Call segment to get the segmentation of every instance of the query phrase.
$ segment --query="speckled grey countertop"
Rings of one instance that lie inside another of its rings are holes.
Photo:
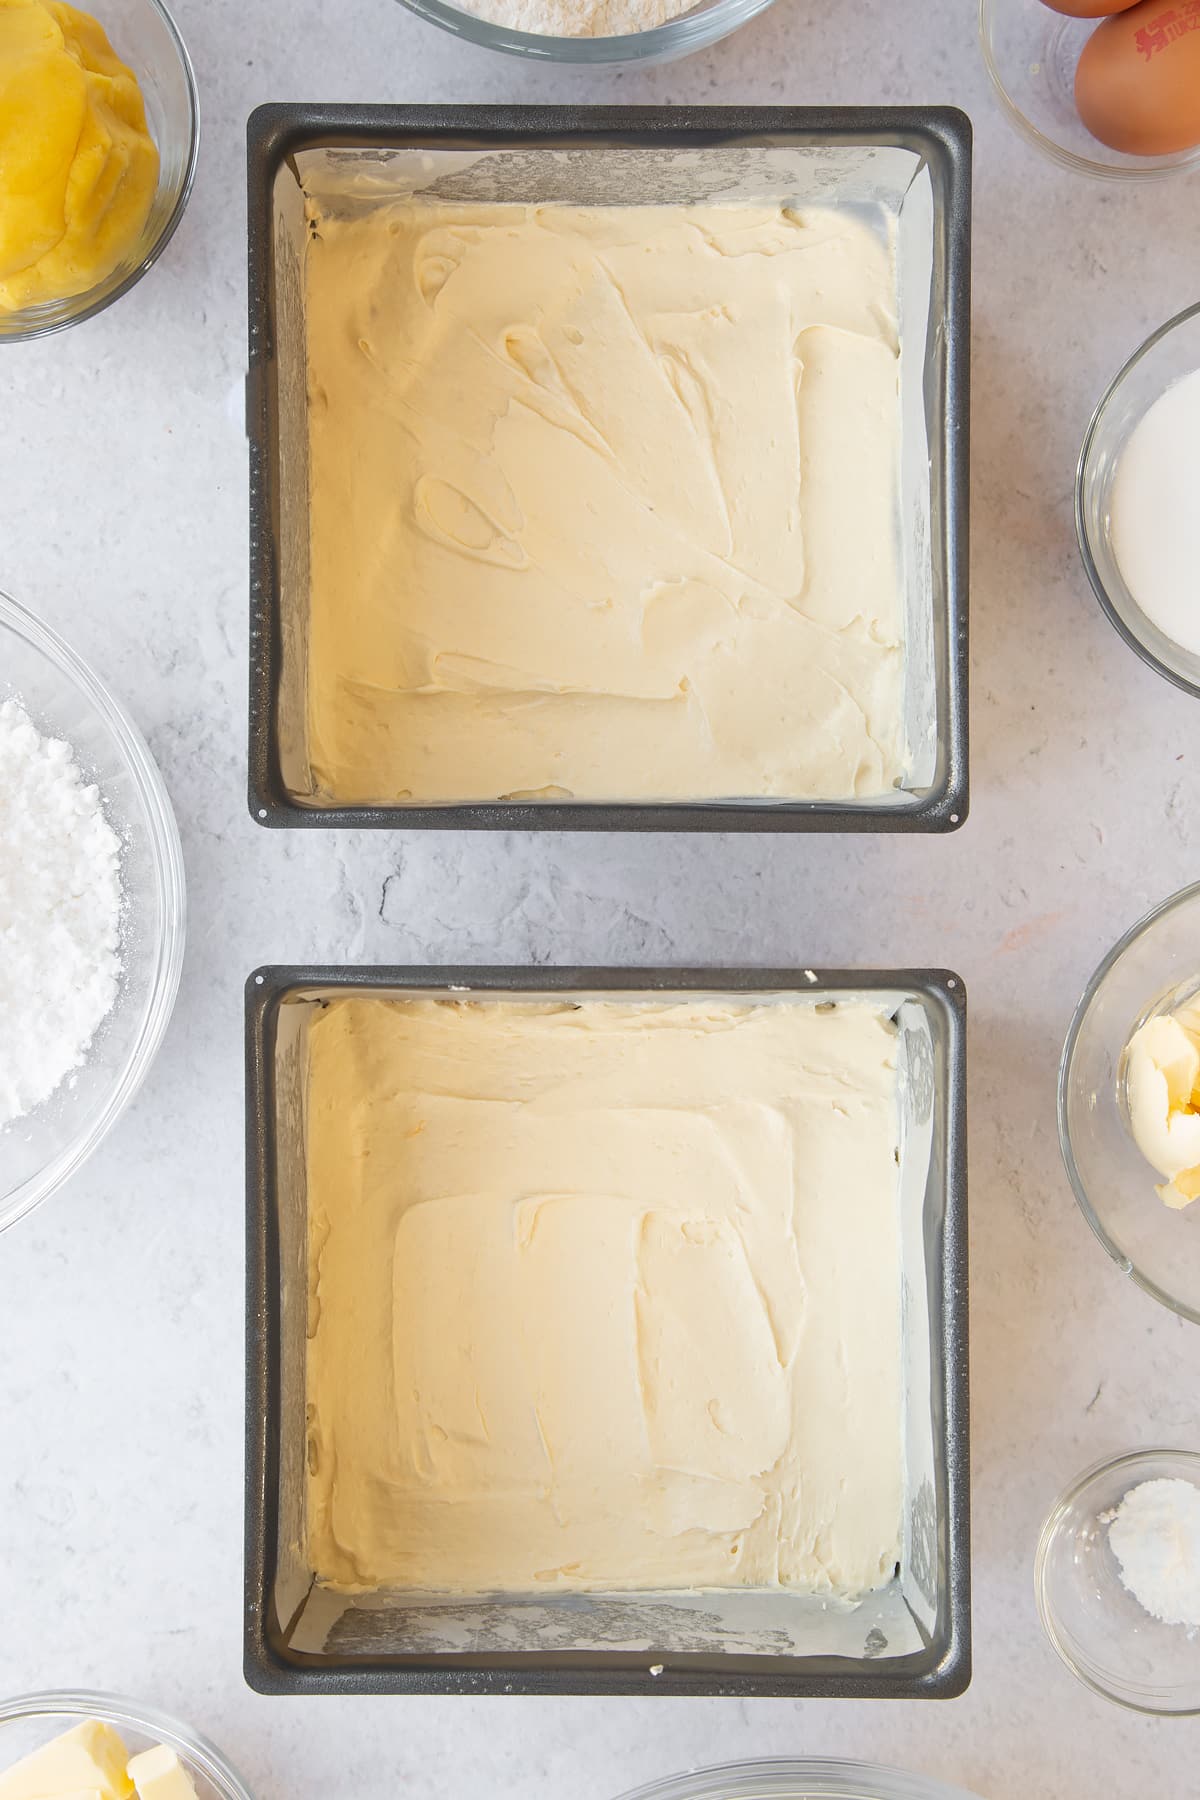
[[[645,73],[581,76],[470,51],[385,0],[177,0],[201,87],[205,134],[197,190],[163,265],[107,315],[58,339],[0,354],[0,582],[54,623],[127,699],[160,760],[178,812],[190,877],[190,945],[173,1028],[136,1107],[70,1187],[0,1242],[0,1692],[85,1682],[128,1691],[177,1711],[219,1740],[261,1800],[413,1794],[519,1800],[599,1800],[692,1763],[761,1754],[834,1753],[898,1762],[1002,1800],[1196,1792],[1196,1724],[1127,1716],[1075,1684],[1040,1637],[1030,1583],[1036,1530],[1057,1489],[1086,1461],[1133,1444],[1199,1442],[1200,1335],[1122,1280],[1075,1211],[1053,1132],[1055,1060],[1075,998],[1100,953],[1150,904],[1200,873],[1196,706],[1138,664],[1097,612],[1078,564],[1071,526],[1072,469],[1089,411],[1109,377],[1149,329],[1198,296],[1197,177],[1127,192],[1070,178],[1016,140],[993,106],[978,59],[971,0],[788,0],[711,53]],[[241,1682],[241,983],[260,960],[903,962],[957,967],[970,991],[976,1675],[966,1698],[938,1705],[600,1701],[269,1701]],[[279,100],[956,102],[977,124],[973,616],[973,815],[945,840],[266,834],[245,813],[246,483],[242,414],[244,254],[242,132],[254,103]]]

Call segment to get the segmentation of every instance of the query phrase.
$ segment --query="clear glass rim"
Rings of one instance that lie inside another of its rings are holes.
[[[598,37],[560,36],[519,31],[473,15],[446,0],[399,0],[409,11],[459,37],[499,52],[556,62],[600,65],[633,62],[702,49],[742,26],[774,4],[774,0],[720,0],[701,11],[694,10],[643,31]]]
[[[118,1695],[74,1690],[47,1690],[0,1701],[0,1723],[23,1718],[92,1717],[118,1728],[134,1729],[167,1745],[192,1763],[226,1800],[253,1800],[248,1789],[217,1747],[211,1741],[172,1716]]]
[[[1118,610],[1101,576],[1088,525],[1086,501],[1089,469],[1096,440],[1109,410],[1128,379],[1155,348],[1175,331],[1200,316],[1200,303],[1195,303],[1176,314],[1147,337],[1127,360],[1107,387],[1090,420],[1081,450],[1076,474],[1075,507],[1076,534],[1081,557],[1092,589],[1111,625],[1143,662],[1182,691],[1200,699],[1200,681],[1195,681],[1168,666],[1152,651]]]
[[[163,0],[143,0],[146,5],[159,16],[176,51],[184,81],[188,114],[188,148],[183,177],[167,218],[142,257],[111,290],[89,299],[86,293],[77,297],[79,303],[64,316],[40,319],[37,307],[7,314],[0,342],[29,342],[68,329],[104,312],[140,281],[161,256],[175,234],[191,194],[198,161],[200,130],[198,90],[191,58],[176,23]]]
[[[1200,149],[1176,153],[1171,158],[1147,159],[1144,165],[1117,165],[1086,157],[1060,144],[1039,129],[1017,105],[1008,90],[993,51],[991,25],[993,15],[1013,0],[979,0],[979,34],[984,64],[994,89],[1009,120],[1027,140],[1060,166],[1096,179],[1111,181],[1149,181],[1160,180],[1200,165]]]
[[[738,1800],[755,1800],[756,1796],[800,1799],[810,1793],[814,1784],[829,1784],[829,1793],[881,1800],[971,1800],[965,1792],[920,1774],[858,1760],[778,1757],[713,1765],[664,1778],[626,1793],[620,1800],[721,1800],[736,1793]]]
[[[1060,1058],[1057,1094],[1057,1122],[1061,1155],[1076,1201],[1096,1237],[1118,1267],[1151,1297],[1185,1319],[1200,1324],[1200,1313],[1163,1289],[1147,1275],[1114,1242],[1093,1207],[1075,1157],[1070,1134],[1068,1111],[1070,1078],[1077,1043],[1084,1022],[1099,989],[1128,949],[1161,919],[1180,907],[1200,898],[1200,882],[1194,883],[1167,897],[1127,930],[1106,954],[1089,979],[1072,1016]]]
[[[1051,1548],[1069,1511],[1093,1483],[1103,1476],[1165,1458],[1183,1461],[1194,1469],[1200,1483],[1200,1453],[1166,1446],[1153,1446],[1101,1459],[1085,1468],[1059,1495],[1046,1517],[1039,1536],[1034,1563],[1034,1592],[1039,1619],[1046,1637],[1060,1659],[1076,1678],[1093,1692],[1134,1712],[1159,1717],[1200,1717],[1200,1704],[1184,1707],[1166,1707],[1118,1693],[1091,1674],[1069,1650],[1060,1633],[1046,1590],[1046,1570]]]
[[[150,997],[134,1044],[99,1115],[38,1172],[0,1202],[0,1232],[14,1224],[59,1188],[90,1156],[137,1093],[158,1050],[173,1009],[181,975],[185,940],[186,900],[184,866],[178,828],[162,776],[137,726],[87,663],[75,653],[55,631],[9,595],[0,590],[0,630],[9,629],[40,652],[70,680],[107,726],[132,777],[147,823],[161,923],[149,985]]]

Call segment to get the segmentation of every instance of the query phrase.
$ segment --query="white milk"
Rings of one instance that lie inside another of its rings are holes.
[[[1175,382],[1151,407],[1133,431],[1116,467],[1111,500],[1111,537],[1113,552],[1129,592],[1146,617],[1182,649],[1200,656],[1200,373],[1199,369]]]

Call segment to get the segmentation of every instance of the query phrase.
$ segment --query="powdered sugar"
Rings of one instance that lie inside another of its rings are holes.
[[[1100,1517],[1108,1527],[1109,1544],[1119,1565],[1122,1583],[1146,1611],[1163,1622],[1200,1631],[1200,1489],[1186,1479],[1151,1479],[1129,1490],[1116,1510]]]
[[[0,1129],[46,1100],[82,1062],[96,1032],[116,1001],[120,971],[121,880],[119,839],[105,817],[98,789],[85,783],[68,743],[41,736],[18,700],[0,701]]]
[[[574,37],[597,37],[635,33],[652,28],[693,9],[697,0],[457,0],[463,9],[496,25],[533,34]]]

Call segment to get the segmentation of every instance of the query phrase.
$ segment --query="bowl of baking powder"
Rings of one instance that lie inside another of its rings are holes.
[[[1045,1521],[1035,1559],[1035,1589],[1040,1619],[1051,1644],[1078,1679],[1104,1697],[1144,1714],[1200,1715],[1200,1452],[1153,1447],[1112,1457],[1084,1471],[1058,1499]]]
[[[134,1097],[162,1040],[178,988],[185,933],[185,877],[177,828],[161,776],[136,726],[92,670],[48,627],[18,603],[0,592],[0,1231],[25,1215],[81,1166]]]

